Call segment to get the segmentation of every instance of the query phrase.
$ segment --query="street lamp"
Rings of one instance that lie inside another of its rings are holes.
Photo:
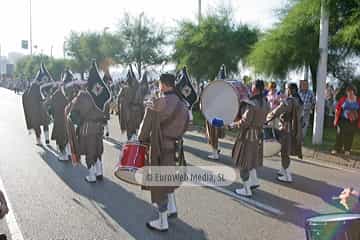
[[[33,52],[32,49],[32,0],[29,0],[29,10],[30,14],[29,12],[30,24],[30,54],[32,57]]]

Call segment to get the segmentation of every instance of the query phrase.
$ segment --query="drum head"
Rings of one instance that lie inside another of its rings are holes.
[[[318,216],[307,219],[307,222],[312,223],[320,223],[333,222],[357,220],[360,220],[360,214],[352,214],[341,213],[337,214],[331,214]]]
[[[228,125],[234,121],[237,116],[240,107],[239,98],[233,87],[228,83],[222,80],[218,80],[210,83],[203,91],[201,98],[201,110],[203,114],[207,121],[212,122],[212,119],[217,118],[222,119],[225,125]]]

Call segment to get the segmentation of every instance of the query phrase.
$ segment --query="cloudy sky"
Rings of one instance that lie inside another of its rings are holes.
[[[38,49],[33,51],[42,51],[46,54],[50,54],[51,45],[53,48],[53,54],[58,57],[62,56],[62,47],[65,39],[71,30],[80,31],[94,30],[101,31],[106,27],[110,27],[108,31],[113,31],[119,19],[126,12],[137,15],[143,12],[160,24],[168,26],[175,26],[176,21],[184,18],[196,21],[198,0],[88,0],[32,0],[33,30],[33,45],[38,45]],[[30,51],[21,50],[21,40],[29,39],[29,0],[1,0],[0,29],[0,43],[3,56],[12,51],[21,52],[26,54]],[[223,2],[225,4],[231,4],[234,9],[236,20],[258,26],[263,29],[269,28],[276,20],[274,10],[282,6],[286,0],[202,0],[203,8],[203,13]]]

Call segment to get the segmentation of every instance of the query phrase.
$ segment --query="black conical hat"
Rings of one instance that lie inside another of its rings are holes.
[[[149,72],[145,71],[142,76],[142,78],[140,84],[141,85],[145,95],[146,94],[147,94],[149,90],[148,77],[148,73]]]
[[[228,77],[227,76],[226,67],[223,63],[221,67],[218,76],[219,74],[219,79],[224,80]]]
[[[95,59],[94,61],[93,59],[92,64],[89,73],[87,85],[87,89],[91,95],[96,105],[101,111],[105,111],[105,104],[110,101],[111,98],[111,94],[107,86],[102,79],[99,73]]]
[[[64,72],[63,74],[62,81],[65,85],[70,83],[74,81],[74,76],[68,67]]]
[[[197,94],[192,85],[189,77],[187,71],[186,67],[183,67],[183,68],[177,76],[175,83],[175,87],[177,90],[186,101],[187,102],[189,103],[190,109],[197,100],[198,98]]]
[[[53,80],[44,63],[42,62],[41,62],[39,71],[38,71],[36,76],[34,80],[35,81],[41,83],[41,84],[46,83],[53,81]]]
[[[138,83],[138,81],[134,72],[133,71],[132,65],[130,64],[129,63],[129,67],[127,75],[127,81],[129,85],[137,85]]]

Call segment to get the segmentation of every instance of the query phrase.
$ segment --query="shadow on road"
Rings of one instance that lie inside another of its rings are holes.
[[[93,184],[89,184],[82,180],[87,175],[87,170],[84,166],[73,167],[70,162],[66,163],[58,161],[56,156],[51,148],[43,147],[44,151],[39,155],[57,175],[75,192],[89,199],[97,210],[102,219],[114,232],[118,231],[116,226],[110,222],[100,209],[104,211],[127,232],[136,239],[152,239],[156,240],[161,239],[207,239],[205,234],[201,229],[196,229],[179,219],[169,220],[170,227],[168,233],[159,233],[148,230],[145,226],[145,222],[155,217],[155,212],[153,207],[150,203],[138,198],[134,193],[128,191],[120,185],[115,183],[105,176],[103,181]],[[79,207],[86,208],[86,206],[77,199],[72,199]]]
[[[264,166],[258,170],[258,175],[260,179],[277,184],[308,194],[318,197],[328,204],[342,210],[332,199],[333,196],[339,193],[342,189],[336,186],[331,185],[326,182],[313,179],[297,174],[293,174],[294,183],[290,184],[282,183],[276,180],[277,172],[279,170]],[[312,210],[300,207],[299,203],[285,199],[268,192],[263,191],[261,189],[254,191],[253,199],[263,204],[270,205],[282,211],[285,215],[278,216],[271,213],[266,213],[262,210],[258,209],[260,213],[273,216],[283,221],[290,222],[300,227],[304,227],[305,219],[315,215],[319,215],[319,213]],[[232,159],[228,156],[222,155],[220,159],[216,161],[207,159],[208,152],[187,145],[183,147],[185,151],[202,159],[203,161],[220,163],[225,165],[233,167]],[[237,182],[227,187],[228,190],[232,192],[237,188],[241,187],[241,183]],[[188,157],[186,160],[190,165],[192,160]],[[237,201],[234,197],[235,202]]]
[[[191,134],[185,134],[184,137],[184,139],[188,139],[194,141],[200,142],[203,143],[207,143],[207,141],[205,137],[203,137]],[[220,139],[219,142],[220,145],[220,149],[224,148],[230,150],[232,150],[233,146],[234,145],[223,141]]]

